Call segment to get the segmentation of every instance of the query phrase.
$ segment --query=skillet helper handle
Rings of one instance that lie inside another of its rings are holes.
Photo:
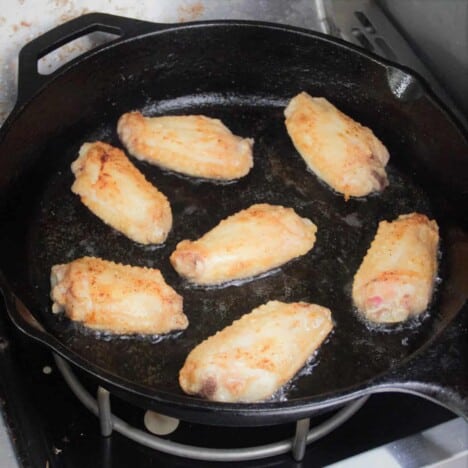
[[[400,392],[413,394],[422,397],[447,408],[468,421],[468,305],[465,305],[456,318],[441,334],[437,339],[414,359],[404,365],[393,370],[384,377],[378,380],[372,390],[374,392]]]
[[[382,392],[389,391],[410,393],[426,398],[447,408],[468,420],[468,259],[468,232],[457,226],[451,226],[444,230],[445,255],[449,265],[438,307],[440,311],[441,323],[433,323],[435,327],[441,326],[442,330],[429,345],[424,348],[415,358],[392,370],[386,375],[375,382],[372,391]],[[445,329],[443,321],[448,324]]]
[[[57,353],[64,357],[67,355],[65,346],[56,338],[46,330],[25,305],[16,295],[12,290],[11,287],[2,271],[0,271],[0,302],[3,300],[7,313],[13,323],[20,331],[53,349]],[[0,310],[3,309],[0,303]]]
[[[41,333],[46,333],[42,326],[25,306],[12,291],[10,286],[7,281],[7,280],[2,271],[0,271],[0,301],[3,299],[7,312],[14,324],[20,329],[26,333],[33,334],[38,332]]]
[[[101,49],[115,42],[148,32],[155,31],[169,27],[164,24],[159,24],[102,13],[91,13],[73,19],[50,30],[26,44],[20,51],[18,61],[18,94],[16,106],[22,105],[48,82],[61,72],[62,67],[50,74],[45,75],[38,72],[38,60],[51,52],[76,39],[93,32],[102,32],[114,34],[119,37],[98,48]]]

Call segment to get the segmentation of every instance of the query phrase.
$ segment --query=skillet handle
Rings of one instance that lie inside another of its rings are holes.
[[[371,392],[384,392],[388,391],[410,393],[426,398],[447,408],[468,420],[468,232],[456,227],[452,227],[444,230],[445,255],[448,260],[449,270],[444,281],[444,289],[440,299],[439,307],[441,314],[441,322],[434,325],[442,330],[428,346],[414,358],[400,366],[393,369],[387,374],[374,382]],[[449,324],[444,328],[445,323]]]
[[[104,32],[117,35],[117,38],[98,48],[100,50],[116,42],[149,32],[165,29],[171,25],[153,23],[124,17],[100,13],[90,13],[71,20],[52,29],[28,43],[20,51],[18,61],[18,90],[16,107],[22,106],[25,102],[63,70],[64,66],[47,75],[38,73],[38,60],[49,53],[78,38],[93,32]]]
[[[441,334],[436,340],[414,359],[402,366],[395,369],[376,381],[372,387],[371,393],[388,392],[397,392],[408,393],[422,397],[447,408],[468,421],[468,306],[465,306],[454,321]]]

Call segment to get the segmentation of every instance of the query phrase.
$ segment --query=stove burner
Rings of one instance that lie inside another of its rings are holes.
[[[324,422],[310,429],[310,419],[303,419],[296,422],[296,432],[293,438],[283,440],[278,442],[254,447],[230,449],[218,449],[188,445],[166,440],[131,426],[123,420],[111,413],[110,392],[99,386],[96,400],[92,397],[76,377],[68,363],[58,355],[54,354],[55,363],[72,391],[85,407],[100,419],[101,434],[106,437],[111,435],[114,430],[136,442],[164,453],[176,456],[207,461],[242,461],[266,458],[286,453],[291,451],[295,461],[301,461],[304,456],[307,444],[317,440],[331,432],[345,422],[359,410],[367,400],[368,396],[362,397],[348,404]],[[151,430],[151,432],[163,434],[161,431]],[[169,418],[163,415],[157,415],[160,417]]]

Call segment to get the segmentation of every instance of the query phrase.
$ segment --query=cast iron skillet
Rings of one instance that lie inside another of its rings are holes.
[[[459,313],[466,301],[467,243],[464,228],[467,224],[468,150],[467,137],[415,73],[329,37],[303,30],[273,24],[234,21],[163,25],[92,13],[67,23],[30,42],[19,54],[19,101],[0,134],[1,241],[0,245],[1,284],[10,317],[21,330],[96,377],[100,383],[132,401],[187,420],[226,425],[260,425],[302,418],[376,391],[407,391],[432,399],[467,416],[466,311]],[[233,184],[219,184],[182,177],[133,161],[170,198],[175,222],[166,244],[158,248],[136,245],[95,218],[70,191],[72,180],[70,164],[82,142],[99,139],[120,146],[114,129],[119,115],[136,108],[150,115],[199,113],[220,118],[237,134],[255,138],[255,167],[248,176]],[[182,394],[176,378],[188,351],[203,339],[269,299],[315,302],[332,308],[336,330],[301,376],[269,402],[252,404],[216,404]],[[120,262],[161,268],[166,280],[182,295],[190,326],[185,332],[156,340],[134,336],[119,338],[89,332],[50,312],[49,275],[51,266],[85,255],[94,255]],[[309,217],[319,226],[316,246],[310,253],[267,276],[241,285],[207,290],[188,286],[172,269],[167,258],[180,239],[197,237],[227,216],[258,201],[293,206],[300,215]],[[350,297],[350,284],[380,221],[413,211],[423,212],[438,220],[442,236],[439,284],[428,314],[419,323],[373,330],[355,316]],[[390,149],[390,186],[381,194],[346,202],[308,172],[285,132],[282,113],[287,101],[301,90],[329,99],[350,116],[371,127]],[[69,63],[48,77],[37,74],[37,59],[76,37],[94,31],[114,32],[120,38]],[[450,335],[439,336],[450,323]]]

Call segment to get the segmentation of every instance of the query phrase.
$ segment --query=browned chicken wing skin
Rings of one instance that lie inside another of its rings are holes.
[[[432,294],[437,268],[437,251],[439,239],[437,223],[428,219],[425,215],[414,213],[402,215],[392,222],[383,221],[379,223],[377,233],[361,265],[354,278],[353,289],[352,293],[354,302],[361,313],[370,321],[388,323],[404,321],[408,318],[419,314],[427,309]]]
[[[119,264],[92,257],[84,257],[65,264],[52,266],[51,277],[51,298],[53,302],[52,312],[56,313],[64,311],[70,319],[81,322],[88,327],[118,333],[162,334],[175,330],[182,330],[188,327],[188,321],[183,312],[183,299],[164,280],[159,270]]]
[[[73,162],[71,167],[76,179],[72,187],[73,193],[79,195],[84,205],[103,221],[136,242],[144,244],[157,244],[165,241],[172,226],[172,214],[170,205],[167,199],[157,188],[147,181],[143,174],[134,166],[121,150],[103,142],[83,143],[78,158]]]
[[[286,124],[287,130],[296,148],[312,171],[336,191],[342,193],[347,200],[350,196],[361,197],[375,191],[381,191],[388,185],[388,181],[385,169],[389,156],[387,149],[373,133],[370,129],[361,125],[340,111],[324,98],[315,98],[303,92],[293,98],[285,110]]]
[[[245,176],[253,166],[252,139],[244,138],[235,135],[219,120],[200,115],[145,117],[140,112],[130,112],[121,116],[118,123],[117,130],[121,140],[128,150],[130,154],[137,158],[170,170],[191,176],[219,180],[233,180]]]
[[[303,302],[289,303],[270,301],[245,315],[231,325],[202,342],[190,352],[179,375],[179,383],[186,393],[200,395],[210,400],[224,402],[253,402],[267,399],[293,377],[325,339],[333,327],[330,310],[320,306]]]
[[[266,204],[256,204],[223,220],[219,224],[196,241],[184,240],[179,243],[170,258],[172,265],[180,275],[197,284],[218,284],[229,281],[251,277],[268,271],[279,266],[296,257],[306,254],[314,246],[317,228],[309,219],[298,216],[292,208]]]

